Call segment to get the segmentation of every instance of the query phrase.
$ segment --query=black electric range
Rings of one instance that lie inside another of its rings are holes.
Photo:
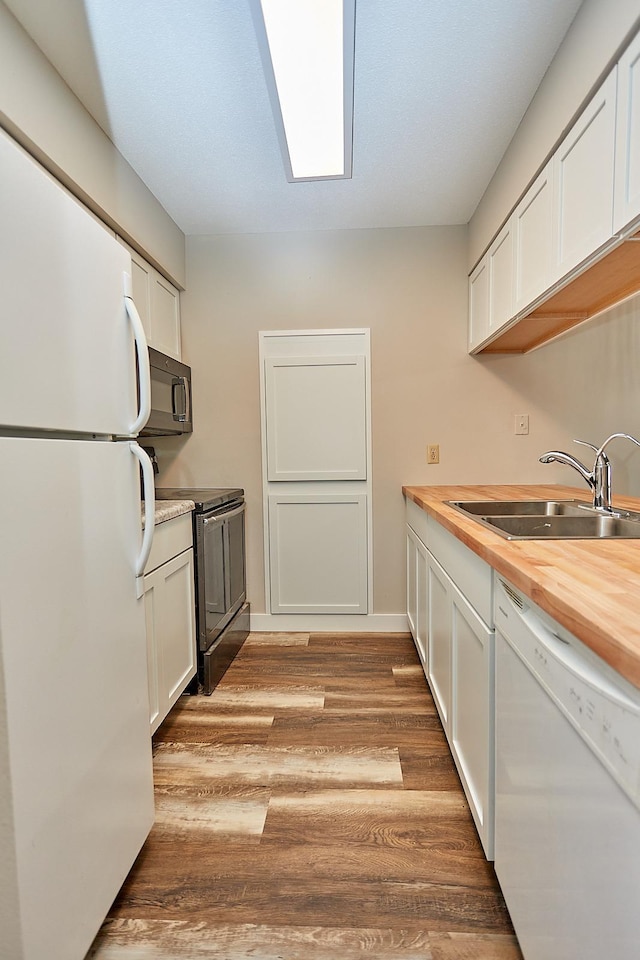
[[[196,627],[198,655],[197,691],[192,688],[189,692],[211,693],[236,655],[249,632],[250,606],[246,599],[245,512],[244,490],[240,488],[158,488],[156,492],[156,500],[192,500],[196,506],[193,513]]]

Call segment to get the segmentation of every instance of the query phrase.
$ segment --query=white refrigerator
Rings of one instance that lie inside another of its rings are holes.
[[[1,130],[0,135],[0,956],[20,960],[82,960],[153,824],[153,800],[144,614],[140,585],[153,530],[153,479],[150,463],[134,439],[149,413],[148,357],[142,328],[130,296],[130,257],[114,236]],[[147,524],[143,535],[140,520],[140,465],[147,485]]]

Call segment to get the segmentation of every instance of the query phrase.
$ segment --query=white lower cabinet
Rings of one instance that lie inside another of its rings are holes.
[[[407,592],[408,620],[473,817],[487,859],[493,859],[494,829],[494,635],[492,608],[493,584],[491,568],[411,501],[407,501]]]
[[[156,528],[152,555],[145,571],[144,588],[151,734],[156,730],[196,672],[195,608],[194,603],[194,568],[191,525],[191,516],[187,514],[159,524]]]
[[[409,628],[415,642],[417,631],[418,614],[417,597],[418,593],[417,572],[417,563],[419,539],[409,524],[407,524],[406,531],[406,581],[407,615]]]
[[[407,531],[407,614],[409,622],[409,626],[426,673],[428,660],[427,637],[427,592],[425,588],[428,566],[428,553],[426,547],[409,525]]]
[[[454,757],[486,855],[490,860],[493,856],[494,810],[494,664],[495,632],[485,624],[452,582],[450,588],[451,633],[451,704],[449,737]]]
[[[428,554],[427,588],[426,595],[427,621],[428,662],[427,677],[447,736],[450,741],[450,724],[452,695],[451,618],[450,579],[432,555]]]

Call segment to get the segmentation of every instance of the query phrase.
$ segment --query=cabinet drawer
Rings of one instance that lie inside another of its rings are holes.
[[[155,525],[154,536],[150,555],[143,573],[148,573],[192,546],[193,541],[192,534],[192,516],[190,512]]]
[[[410,499],[406,498],[406,522],[413,530],[426,546],[427,543],[428,531],[428,514]]]
[[[431,552],[487,625],[492,627],[493,623],[493,580],[491,567],[431,517],[427,517],[428,525],[426,545]]]

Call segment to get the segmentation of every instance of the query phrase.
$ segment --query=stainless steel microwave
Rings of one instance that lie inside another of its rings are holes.
[[[192,432],[191,368],[184,364],[150,347],[149,352],[151,379],[151,413],[148,421],[140,435],[153,437],[176,435]]]

